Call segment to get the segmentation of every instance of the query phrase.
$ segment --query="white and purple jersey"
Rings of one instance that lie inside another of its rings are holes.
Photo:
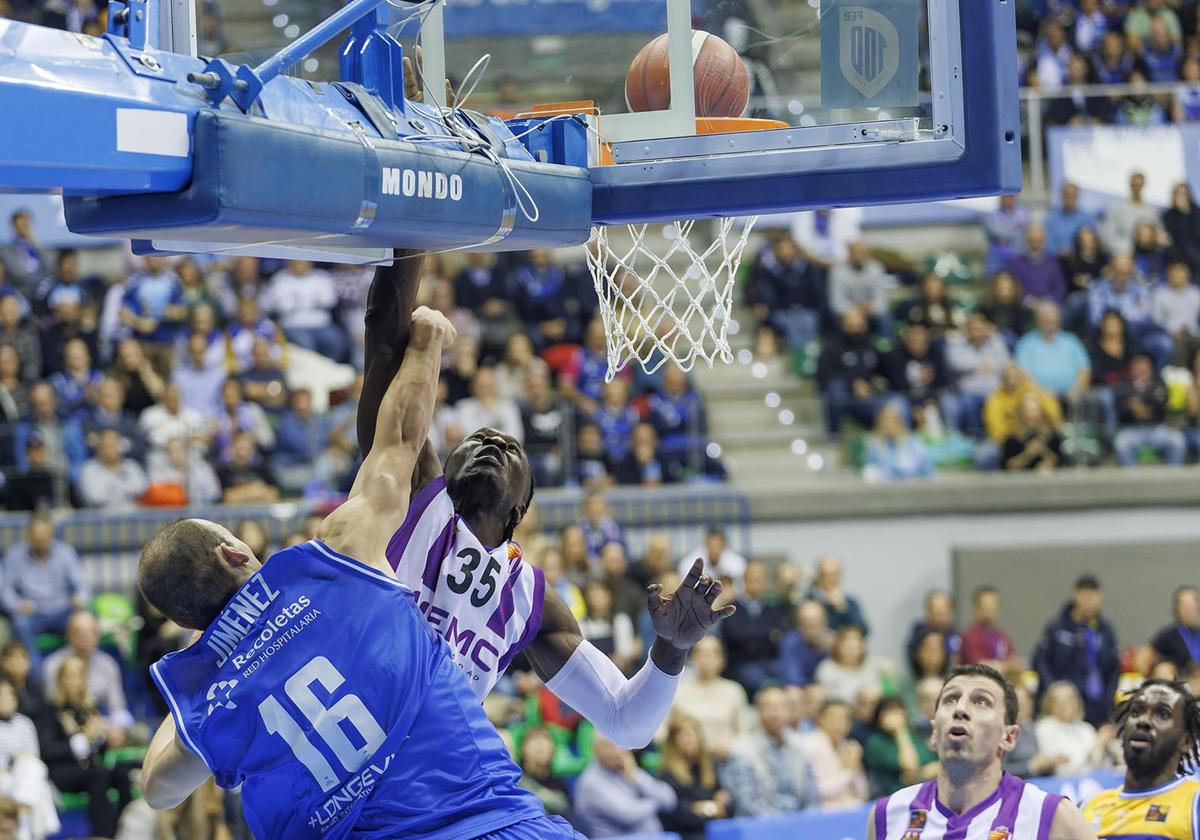
[[[533,639],[540,627],[545,587],[542,570],[523,561],[519,545],[510,541],[490,550],[482,544],[456,513],[443,478],[439,477],[413,498],[405,521],[390,541],[385,554],[399,581],[418,593],[419,608],[427,621],[448,643],[455,659],[480,701],[487,696],[515,654]]]
[[[872,812],[876,840],[1048,840],[1054,816],[1062,797],[1048,793],[1006,772],[995,792],[976,806],[961,814],[952,813],[937,800],[937,780],[932,780],[900,790],[876,802]]]

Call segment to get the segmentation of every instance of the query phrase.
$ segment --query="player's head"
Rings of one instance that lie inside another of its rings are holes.
[[[943,766],[960,765],[984,767],[996,762],[1015,747],[1019,733],[1017,697],[1012,687],[997,670],[988,666],[974,664],[955,667],[949,674],[938,697],[931,738],[931,744]]]
[[[1115,708],[1113,717],[1119,729],[1125,763],[1134,776],[1143,778],[1157,776],[1169,767],[1174,768],[1177,775],[1189,775],[1200,766],[1200,703],[1184,682],[1149,678]]]
[[[178,519],[165,526],[144,548],[139,562],[138,585],[145,599],[180,626],[192,629],[205,629],[216,617],[241,585],[262,567],[251,548],[221,525],[203,519]]]
[[[469,520],[479,516],[492,516],[504,523],[504,540],[510,539],[532,501],[534,490],[534,480],[526,454],[516,439],[486,426],[465,438],[448,456],[444,469],[447,490],[457,513]]]

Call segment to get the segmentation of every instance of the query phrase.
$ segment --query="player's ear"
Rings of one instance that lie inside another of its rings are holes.
[[[518,505],[511,510],[505,525],[506,539],[511,539],[516,529],[524,515],[525,509]]]
[[[228,568],[235,571],[248,566],[254,560],[253,555],[235,546],[223,543],[215,549],[220,563]]]
[[[1000,743],[999,748],[1000,755],[1002,756],[1012,751],[1015,747],[1018,741],[1020,733],[1020,726],[1016,724],[1005,726],[1005,731]]]

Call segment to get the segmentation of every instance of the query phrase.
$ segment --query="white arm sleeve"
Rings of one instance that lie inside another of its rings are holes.
[[[628,749],[640,749],[648,744],[670,711],[679,679],[660,670],[649,657],[638,673],[628,680],[612,662],[591,643],[584,639],[563,666],[546,684],[553,693],[592,722],[601,733],[619,746]]]

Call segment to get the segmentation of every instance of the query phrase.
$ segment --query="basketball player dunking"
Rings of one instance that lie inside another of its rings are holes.
[[[948,677],[939,696],[933,723],[932,744],[941,765],[936,779],[903,789],[875,803],[867,825],[867,840],[1096,840],[1077,808],[1065,799],[1045,792],[1001,770],[1002,757],[1015,747],[1019,734],[1017,697],[1001,674],[988,666],[970,665],[955,668]]]
[[[482,702],[516,653],[524,648],[530,663],[552,692],[595,724],[601,733],[624,748],[641,748],[649,742],[669,712],[688,650],[721,620],[734,612],[734,606],[711,609],[723,586],[706,575],[698,559],[676,593],[665,593],[655,585],[647,591],[648,608],[656,637],[645,665],[628,680],[607,656],[583,638],[578,623],[563,600],[544,583],[541,570],[525,562],[511,536],[528,509],[534,493],[532,474],[526,455],[516,440],[491,429],[481,429],[466,437],[447,458],[444,470],[428,444],[411,470],[412,503],[386,550],[397,579],[418,593],[420,607],[432,627],[448,641],[454,657]],[[420,254],[397,252],[399,259],[392,267],[378,269],[370,290],[366,323],[366,366],[358,416],[359,444],[364,453],[370,453],[380,398],[405,356],[408,319],[420,273]],[[396,479],[409,485],[409,473]]]

